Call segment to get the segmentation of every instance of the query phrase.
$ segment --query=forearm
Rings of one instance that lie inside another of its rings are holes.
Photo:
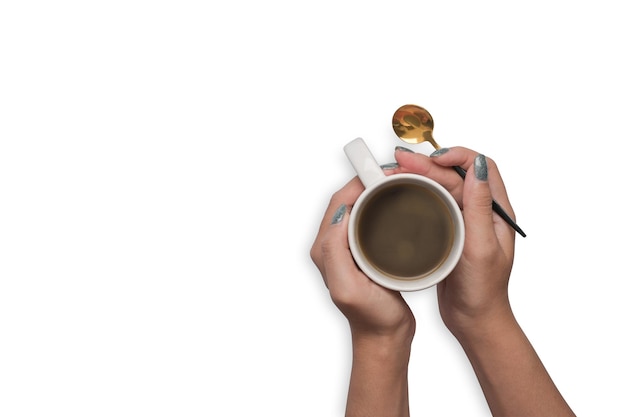
[[[476,373],[492,413],[495,416],[526,416],[531,417],[548,416],[553,417],[574,415],[556,387],[534,349],[511,313],[476,328],[471,337],[458,337]]]
[[[408,367],[411,337],[401,339],[386,337],[364,337],[353,334],[353,362],[346,411],[346,417],[364,417],[368,416],[377,417],[409,417],[408,390]]]

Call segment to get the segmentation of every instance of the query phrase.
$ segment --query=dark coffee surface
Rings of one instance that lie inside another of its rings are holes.
[[[428,273],[440,265],[446,258],[452,246],[454,228],[451,217],[443,201],[430,190],[414,184],[395,184],[379,192],[362,207],[357,235],[357,239],[364,255],[377,269],[386,274],[402,278],[414,278]]]

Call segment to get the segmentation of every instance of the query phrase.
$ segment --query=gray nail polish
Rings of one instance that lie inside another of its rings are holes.
[[[347,209],[347,207],[345,204],[341,204],[333,216],[331,222],[332,225],[337,224],[341,222],[342,221]]]
[[[449,150],[449,148],[441,148],[436,150],[429,156],[432,157],[436,157],[444,154],[448,152]]]
[[[393,163],[388,163],[381,165],[380,164],[381,169],[385,170],[398,168],[399,166],[400,165],[396,162],[391,162]]]
[[[415,152],[408,148],[401,146],[396,146],[395,149],[397,151],[407,152],[411,153],[415,153]]]
[[[487,181],[488,175],[488,171],[486,159],[484,155],[480,154],[474,159],[474,171],[476,179],[483,181]]]

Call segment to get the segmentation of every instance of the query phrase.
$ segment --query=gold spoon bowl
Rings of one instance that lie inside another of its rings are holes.
[[[434,121],[430,113],[422,107],[412,104],[401,106],[394,114],[392,121],[392,126],[396,135],[402,140],[411,144],[418,144],[424,142],[430,142],[435,149],[441,149],[434,139],[432,134],[434,127]]]

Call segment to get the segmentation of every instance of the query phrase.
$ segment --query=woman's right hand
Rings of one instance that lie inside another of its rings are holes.
[[[461,344],[473,367],[493,415],[558,416],[570,417],[575,415],[558,390],[531,344],[514,317],[508,298],[508,284],[514,257],[515,231],[492,210],[492,200],[496,200],[511,217],[515,218],[502,180],[494,161],[463,147],[439,150],[432,158],[403,152],[396,152],[397,160],[403,170],[429,176],[442,184],[455,196],[463,211],[466,230],[465,246],[460,262],[452,273],[438,285],[439,308],[443,321]],[[453,166],[459,166],[467,171],[464,181],[454,176]]]
[[[406,152],[396,151],[396,158],[400,166],[400,171],[417,173],[428,176],[444,185],[454,195],[462,209],[466,231],[466,239],[462,257],[454,271],[437,286],[440,312],[445,324],[457,338],[465,336],[467,332],[487,324],[493,318],[512,317],[508,296],[508,283],[513,263],[515,235],[514,229],[492,211],[492,199],[496,200],[514,220],[514,213],[509,201],[503,181],[494,162],[470,149],[456,147],[437,152],[432,157]],[[468,171],[464,181],[451,167],[459,166]]]

